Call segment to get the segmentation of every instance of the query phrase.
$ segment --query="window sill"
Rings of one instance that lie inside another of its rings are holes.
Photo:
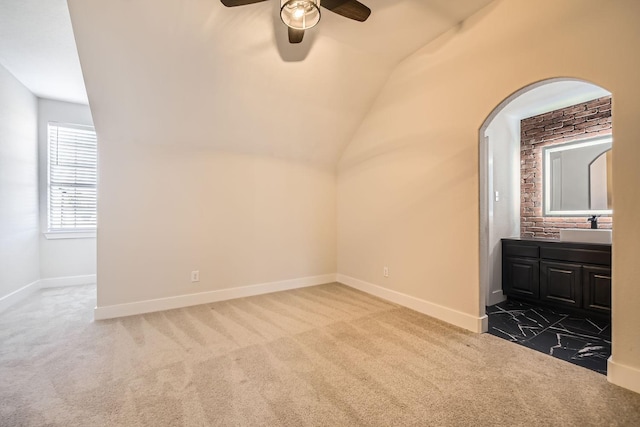
[[[62,232],[47,232],[43,233],[47,240],[66,239],[79,239],[96,238],[96,231],[64,231]]]

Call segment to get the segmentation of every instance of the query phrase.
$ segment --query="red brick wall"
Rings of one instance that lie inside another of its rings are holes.
[[[559,229],[564,228],[590,228],[588,217],[543,217],[542,210],[542,148],[548,146],[597,136],[608,135],[612,133],[611,97],[609,96],[521,120],[521,237],[559,238]],[[612,228],[612,218],[608,216],[601,216],[598,220],[598,228]]]

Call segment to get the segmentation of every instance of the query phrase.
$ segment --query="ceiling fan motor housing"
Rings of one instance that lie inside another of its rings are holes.
[[[320,5],[320,0],[281,0],[281,11],[280,13],[282,21],[289,27],[298,30],[307,30],[317,25],[321,18]]]

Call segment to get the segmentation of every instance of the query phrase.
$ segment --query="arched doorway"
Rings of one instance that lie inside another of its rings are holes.
[[[485,314],[487,306],[492,306],[505,300],[502,290],[502,238],[537,237],[532,230],[544,237],[557,238],[557,230],[546,228],[548,221],[555,221],[559,224],[572,224],[568,221],[562,222],[559,216],[546,218],[542,211],[542,200],[532,201],[524,189],[530,182],[533,175],[540,175],[540,170],[530,175],[523,162],[529,163],[530,152],[521,143],[521,119],[559,112],[598,99],[610,97],[611,93],[600,87],[581,80],[568,78],[554,78],[534,83],[515,92],[498,105],[486,119],[479,131],[480,187],[480,312]],[[566,133],[567,137],[557,136],[559,143],[591,137],[584,129],[583,124],[572,133]],[[526,216],[526,205],[537,213]],[[540,135],[552,134],[547,138],[556,137],[550,129]],[[541,164],[539,148],[537,158],[530,160]],[[587,224],[573,224],[568,227],[583,227]],[[539,192],[541,183],[536,183],[535,191]],[[531,227],[546,223],[545,227]],[[521,168],[526,176],[520,176]],[[543,179],[536,176],[535,181]],[[522,222],[523,215],[527,219]]]

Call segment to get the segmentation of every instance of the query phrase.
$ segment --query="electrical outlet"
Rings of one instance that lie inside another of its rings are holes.
[[[386,265],[383,269],[383,273],[384,277],[389,277],[389,270],[387,266]]]
[[[191,272],[191,282],[199,282],[200,280],[199,271],[196,270]]]

